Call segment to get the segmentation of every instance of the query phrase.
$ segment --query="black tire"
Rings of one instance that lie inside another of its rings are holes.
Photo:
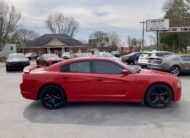
[[[63,107],[63,106],[66,102],[66,97],[64,92],[63,89],[58,86],[54,85],[49,85],[45,87],[41,90],[40,95],[40,100],[43,106],[48,109],[58,109],[62,107]]]
[[[176,65],[172,66],[170,69],[170,73],[176,76],[179,76],[181,72],[180,67]]]
[[[164,108],[168,106],[172,101],[173,94],[171,89],[166,85],[160,84],[156,85],[154,85],[149,88],[145,98],[145,103],[149,105],[150,107],[155,108]]]

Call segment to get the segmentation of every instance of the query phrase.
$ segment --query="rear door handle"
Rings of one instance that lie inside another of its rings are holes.
[[[96,78],[97,81],[103,81],[103,78]]]

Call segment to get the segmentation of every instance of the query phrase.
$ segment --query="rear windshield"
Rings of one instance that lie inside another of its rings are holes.
[[[25,55],[23,54],[10,54],[8,57],[9,59],[14,58],[25,58]]]
[[[167,56],[173,54],[171,53],[156,53],[155,55],[159,57],[162,57]]]
[[[151,56],[153,54],[151,53],[143,53],[141,56],[141,57],[146,58]]]

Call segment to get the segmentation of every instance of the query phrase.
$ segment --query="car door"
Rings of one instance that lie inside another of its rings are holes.
[[[81,62],[76,62],[61,66],[61,73],[60,75],[62,79],[61,83],[63,87],[67,93],[67,96],[73,101],[84,100],[93,98],[89,95],[91,95],[94,87],[93,84],[94,79],[93,77],[91,66],[91,62],[89,61],[79,61]]]
[[[93,61],[92,64],[94,76],[93,75],[94,81],[92,82],[93,84],[93,91],[92,95],[94,99],[99,100],[112,100],[125,99],[127,98],[128,90],[128,81],[127,76],[121,73],[124,68],[111,61],[100,61],[96,60],[98,61]]]
[[[190,56],[181,56],[183,64],[184,70],[184,71],[189,72],[190,72]]]

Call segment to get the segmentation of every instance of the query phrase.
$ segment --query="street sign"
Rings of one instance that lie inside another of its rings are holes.
[[[185,26],[181,27],[170,27],[170,29],[166,32],[190,32],[190,26]]]
[[[155,19],[151,20],[147,20],[146,23],[146,30],[149,31],[165,31],[169,30],[169,19]]]

